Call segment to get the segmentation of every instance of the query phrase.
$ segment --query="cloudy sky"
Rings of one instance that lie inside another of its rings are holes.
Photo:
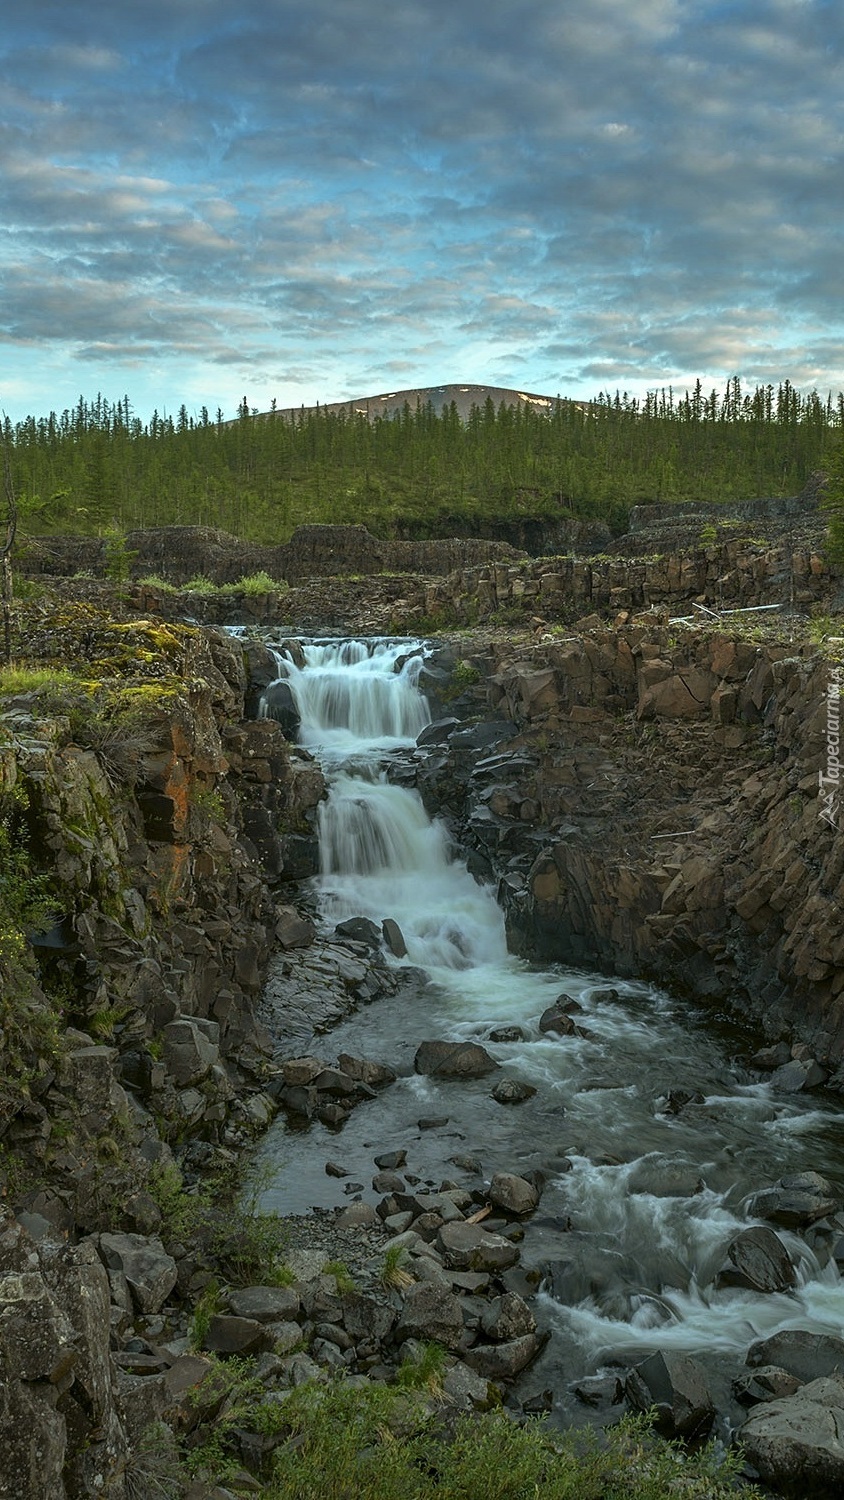
[[[260,410],[454,380],[577,396],[739,376],[751,384],[790,377],[801,388],[844,388],[844,6],[840,0],[318,0],[30,0],[6,16],[0,47],[0,405],[14,419],[72,405],[79,395],[128,396],[138,415],[206,406],[233,414],[242,396]]]

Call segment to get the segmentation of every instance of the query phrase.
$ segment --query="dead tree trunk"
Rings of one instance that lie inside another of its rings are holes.
[[[11,557],[16,535],[18,514],[11,469],[8,440],[4,429],[3,455],[5,510],[5,538],[0,549],[0,605],[2,609],[3,631],[3,650],[4,660],[8,664],[11,659],[12,565]]]

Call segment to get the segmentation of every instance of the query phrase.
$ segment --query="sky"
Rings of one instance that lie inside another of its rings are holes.
[[[135,414],[234,411],[243,398],[259,411],[448,382],[484,383],[573,397],[740,379],[748,386],[785,379],[824,395],[844,389],[844,6],[837,0],[257,0],[30,0],[5,15],[0,54],[0,407],[13,421],[73,406],[79,396],[128,397]]]

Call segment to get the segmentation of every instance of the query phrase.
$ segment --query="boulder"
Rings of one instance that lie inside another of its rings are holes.
[[[798,1329],[781,1331],[751,1345],[746,1357],[746,1364],[751,1367],[772,1365],[784,1370],[805,1383],[834,1374],[844,1376],[844,1340],[832,1335]]]
[[[381,944],[381,930],[375,922],[365,916],[356,916],[336,924],[334,931],[338,937],[361,943],[367,947],[377,949]]]
[[[513,1266],[519,1258],[519,1252],[515,1245],[502,1236],[486,1231],[479,1226],[462,1221],[445,1224],[438,1231],[438,1242],[443,1252],[446,1265],[451,1269],[497,1272]]]
[[[729,1245],[725,1264],[717,1274],[716,1281],[717,1286],[738,1286],[761,1292],[782,1292],[794,1286],[796,1279],[795,1269],[785,1246],[774,1231],[764,1226],[755,1226],[740,1233]]]
[[[465,1354],[465,1363],[479,1374],[494,1381],[511,1380],[530,1364],[540,1351],[543,1342],[535,1332],[529,1332],[519,1337],[502,1343],[477,1345]]]
[[[748,1458],[766,1483],[800,1496],[818,1494],[830,1496],[844,1492],[844,1377],[831,1375],[813,1380],[794,1394],[756,1407],[739,1431],[738,1438]]]
[[[243,1356],[256,1354],[273,1347],[272,1335],[266,1324],[253,1318],[219,1314],[212,1317],[202,1346],[209,1352],[224,1355],[236,1355]]]
[[[407,954],[407,947],[399,924],[393,918],[386,918],[382,923],[381,929],[384,946],[395,958],[404,958]]]
[[[179,1087],[187,1087],[205,1078],[213,1066],[219,1062],[219,1026],[215,1023],[201,1023],[195,1019],[181,1018],[168,1023],[162,1030],[163,1058],[167,1072]]]
[[[481,1315],[481,1327],[486,1337],[497,1342],[509,1342],[536,1331],[536,1321],[528,1304],[516,1292],[508,1292],[485,1303]]]
[[[537,1088],[520,1080],[509,1078],[505,1078],[498,1081],[492,1089],[492,1097],[498,1103],[504,1105],[514,1105],[523,1103],[537,1094]]]
[[[104,1233],[99,1236],[99,1251],[101,1259],[108,1270],[121,1272],[127,1282],[138,1310],[145,1314],[154,1314],[160,1310],[176,1283],[177,1269],[175,1260],[165,1250],[160,1240],[135,1234],[116,1234]]]
[[[661,1351],[652,1355],[629,1371],[625,1383],[625,1392],[632,1406],[641,1412],[656,1408],[656,1429],[670,1438],[700,1438],[708,1432],[714,1419],[715,1411],[703,1371],[695,1361],[685,1356]]]
[[[228,1302],[231,1312],[238,1317],[266,1323],[296,1319],[300,1309],[299,1295],[293,1288],[257,1285],[229,1291]]]
[[[346,1053],[341,1053],[338,1059],[338,1067],[356,1081],[364,1084],[371,1088],[381,1088],[395,1082],[396,1075],[393,1069],[386,1065],[365,1059],[355,1057]]]
[[[751,1371],[746,1371],[732,1382],[733,1393],[740,1404],[750,1406],[792,1395],[801,1385],[800,1379],[779,1367],[763,1365]]]
[[[811,1171],[805,1171],[780,1179],[775,1185],[756,1194],[750,1201],[749,1211],[759,1217],[767,1219],[784,1227],[795,1229],[807,1226],[837,1210],[840,1205],[829,1182],[819,1174]]]
[[[453,1351],[460,1349],[464,1336],[464,1326],[461,1304],[457,1296],[444,1287],[433,1282],[421,1282],[407,1289],[397,1331],[398,1339],[415,1338],[436,1342]]]
[[[294,741],[300,725],[300,714],[289,682],[285,679],[280,679],[269,684],[264,690],[261,700],[261,715],[279,722],[286,738]]]
[[[490,1201],[507,1213],[520,1217],[532,1212],[538,1205],[540,1193],[536,1186],[523,1177],[513,1174],[499,1172],[494,1175],[491,1181],[489,1192]]]
[[[422,1075],[461,1080],[482,1078],[498,1068],[498,1064],[481,1044],[470,1042],[450,1042],[438,1040],[430,1040],[422,1043],[417,1050],[414,1061],[415,1071]]]
[[[290,906],[277,906],[276,911],[275,936],[280,946],[285,949],[311,946],[316,936],[316,927],[310,918],[305,916]]]

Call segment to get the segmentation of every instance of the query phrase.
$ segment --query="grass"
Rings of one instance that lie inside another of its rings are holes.
[[[233,1283],[245,1285],[256,1280],[265,1285],[288,1285],[292,1277],[285,1261],[288,1236],[283,1220],[275,1214],[258,1212],[252,1199],[237,1201],[238,1184],[234,1180],[210,1179],[195,1191],[186,1191],[179,1168],[170,1164],[153,1169],[146,1185],[156,1202],[162,1215],[161,1235],[165,1243],[187,1240],[197,1246],[220,1273]]]
[[[414,1277],[404,1268],[403,1263],[408,1256],[405,1247],[398,1245],[388,1246],[386,1251],[380,1277],[382,1284],[386,1287],[398,1290],[405,1289],[414,1283]]]
[[[34,667],[13,661],[7,665],[0,665],[0,696],[35,693],[44,689],[58,690],[78,688],[78,681],[71,673],[63,669],[47,667]]]
[[[338,1293],[350,1292],[355,1289],[355,1284],[352,1276],[346,1264],[340,1260],[331,1260],[326,1262],[322,1268],[322,1274],[334,1277]]]

